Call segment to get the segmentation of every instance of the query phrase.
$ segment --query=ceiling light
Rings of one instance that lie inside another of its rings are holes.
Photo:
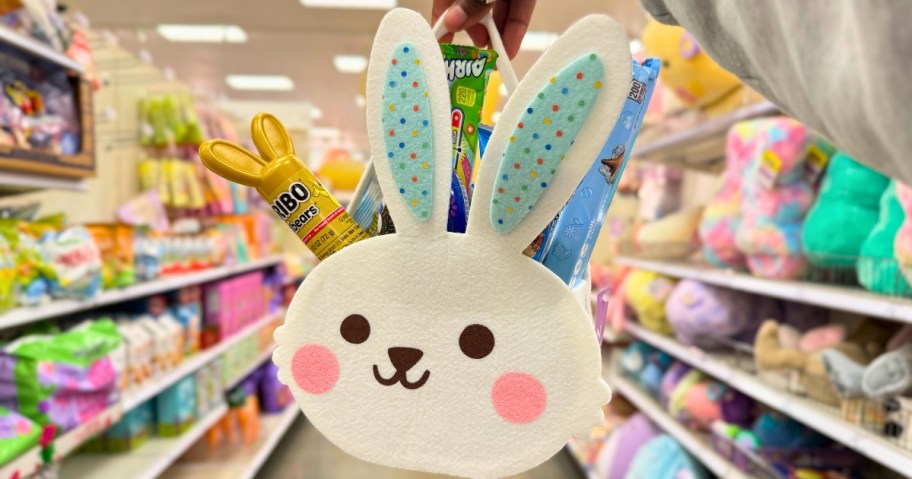
[[[312,127],[309,131],[311,137],[315,139],[338,139],[341,135],[341,129],[334,127]]]
[[[310,109],[310,118],[314,120],[318,120],[323,117],[323,112],[320,108],[313,106]]]
[[[520,49],[524,51],[544,51],[554,43],[559,36],[557,33],[549,32],[527,32],[521,43]]]
[[[366,69],[368,61],[366,57],[361,55],[337,55],[333,57],[333,64],[338,71],[344,73],[361,73]]]
[[[635,55],[635,54],[639,53],[642,49],[642,42],[638,39],[632,39],[629,43],[630,50],[631,54]]]
[[[354,9],[388,10],[397,7],[397,0],[299,0],[304,7],[319,8]]]
[[[256,90],[279,91],[288,91],[294,89],[294,82],[288,76],[280,75],[227,75],[226,80],[227,84],[232,88],[238,90]]]
[[[236,25],[201,25],[161,24],[156,27],[158,33],[167,40],[174,42],[226,43],[242,43],[247,41],[247,34],[242,28]]]

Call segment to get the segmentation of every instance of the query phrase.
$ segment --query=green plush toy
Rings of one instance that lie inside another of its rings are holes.
[[[905,214],[897,198],[895,181],[891,181],[880,200],[880,217],[878,222],[862,245],[861,250],[861,255],[857,263],[857,271],[859,282],[863,287],[872,291],[890,295],[903,296],[912,295],[912,288],[902,275],[894,258],[894,237],[905,219]]]
[[[826,269],[840,268],[854,268],[864,242],[878,221],[880,199],[889,183],[890,179],[857,162],[843,152],[838,152],[831,160],[822,182],[819,195],[806,218],[802,233],[802,247],[809,261],[813,266]]]

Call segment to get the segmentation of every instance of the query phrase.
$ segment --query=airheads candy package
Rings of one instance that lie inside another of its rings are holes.
[[[488,77],[494,69],[498,54],[494,51],[468,46],[448,44],[440,44],[450,88],[453,167],[453,176],[448,232],[465,232],[469,202],[472,195],[472,172],[478,145],[478,133],[480,119]]]
[[[562,211],[544,231],[541,245],[535,256],[570,286],[574,287],[583,277],[595,242],[598,236],[609,206],[616,191],[647,108],[660,69],[660,60],[650,57],[641,65],[634,62],[632,79],[629,92],[618,121],[614,126],[597,160],[591,167]]]
[[[467,46],[448,44],[440,44],[449,83],[452,109],[451,122],[453,145],[453,165],[460,182],[465,188],[468,196],[471,196],[472,169],[478,144],[478,129],[488,77],[495,66],[498,54],[494,51]]]

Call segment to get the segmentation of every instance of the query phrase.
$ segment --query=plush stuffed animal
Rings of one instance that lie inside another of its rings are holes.
[[[691,369],[682,376],[675,386],[669,397],[667,404],[668,413],[678,420],[687,420],[688,416],[686,410],[686,401],[687,393],[695,386],[707,380],[707,376],[701,371],[697,369]]]
[[[790,386],[803,388],[807,394],[823,402],[838,405],[839,397],[857,397],[864,366],[882,352],[887,339],[896,331],[895,326],[884,326],[865,319],[853,329],[837,324],[830,324],[814,328],[802,334],[786,325],[779,324],[774,320],[766,320],[758,331],[754,345],[756,370],[765,373],[800,372],[801,384]],[[770,379],[777,377],[765,374]]]
[[[883,294],[905,296],[912,295],[912,288],[901,273],[894,256],[894,246],[897,233],[907,217],[897,197],[897,183],[892,180],[880,199],[880,219],[863,243],[857,263],[857,272],[859,283],[866,289]]]
[[[778,302],[767,297],[752,295],[738,291],[702,283],[696,280],[686,279],[679,282],[668,298],[666,305],[666,313],[668,321],[680,341],[686,344],[710,348],[719,346],[719,338],[738,338],[743,335],[752,338],[756,329],[764,318],[781,315]]]
[[[640,184],[637,194],[639,201],[639,215],[641,220],[647,222],[656,220],[680,209],[682,188],[683,174],[682,170],[672,166],[655,164],[642,166],[639,173],[640,179]]]
[[[672,335],[673,331],[666,318],[665,307],[667,299],[677,282],[675,279],[647,270],[634,270],[627,274],[624,283],[624,295],[627,303],[634,311],[640,324],[650,330],[663,335]]]
[[[556,275],[522,253],[568,200],[603,145],[605,126],[615,124],[630,87],[632,61],[624,29],[608,17],[592,15],[574,24],[538,59],[509,98],[489,141],[478,173],[466,234],[446,233],[452,173],[449,88],[439,46],[427,20],[417,12],[396,8],[385,15],[376,35],[367,74],[367,124],[373,164],[397,233],[364,239],[331,255],[308,274],[288,308],[285,322],[275,333],[278,375],[314,426],[348,454],[383,465],[467,477],[500,477],[520,473],[554,456],[573,434],[588,438],[592,425],[603,424],[602,406],[611,396],[601,376],[602,361],[591,318],[574,294]],[[290,140],[280,125],[265,120],[254,140],[261,154],[271,159],[292,154]],[[225,154],[242,154],[238,148],[222,145]]]
[[[631,417],[613,433],[609,441],[616,438],[617,442],[613,448],[603,447],[596,460],[596,466],[604,475],[605,479],[623,479],[626,475],[635,456],[641,447],[662,433],[661,429],[656,426],[642,413],[637,413]]]
[[[697,229],[703,213],[703,207],[698,207],[676,212],[644,224],[636,231],[636,238],[637,256],[668,260],[678,260],[685,259],[699,248],[699,240],[697,234]]]
[[[680,361],[675,361],[666,371],[659,385],[659,401],[666,408],[675,389],[679,383],[692,369],[689,365]]]
[[[726,166],[721,179],[722,183],[715,197],[705,208],[699,228],[699,235],[703,248],[703,256],[710,263],[718,267],[744,268],[745,259],[735,243],[735,235],[740,223],[742,192],[742,184],[747,168],[753,161],[756,154],[757,123],[746,121],[733,125],[727,135],[725,154],[726,158]]]
[[[879,356],[868,365],[859,362],[840,350],[830,349],[823,352],[822,357],[826,370],[834,387],[839,395],[846,398],[866,397],[871,398],[886,398],[902,394],[912,387],[912,325],[905,325],[891,338],[886,347],[887,352]]]
[[[894,255],[898,263],[900,269],[906,281],[912,283],[912,187],[900,182],[896,182],[897,198],[905,214],[905,219],[896,235],[894,242]]]
[[[742,393],[716,381],[706,381],[697,384],[687,391],[684,398],[684,406],[689,417],[691,427],[703,430],[708,430],[714,421],[723,420],[728,423],[746,426],[753,417],[754,403],[752,399]]]
[[[802,221],[815,195],[815,185],[806,174],[805,165],[806,160],[813,159],[814,164],[825,164],[832,152],[832,148],[800,123],[788,117],[774,117],[754,120],[758,136],[754,163],[747,168],[741,207],[741,220],[736,235],[737,247],[745,254],[750,271],[756,276],[784,279],[800,277],[804,273],[805,262],[800,243]]]
[[[638,341],[629,345],[621,355],[621,367],[626,375],[637,382],[649,394],[655,396],[659,394],[660,384],[666,370],[671,366],[673,359],[666,352],[659,350],[644,342]]]
[[[831,160],[822,180],[819,195],[808,213],[802,230],[801,243],[808,260],[812,266],[822,269],[821,274],[831,269],[835,275],[850,268],[853,279],[855,265],[865,239],[878,221],[880,199],[889,183],[889,178],[861,164],[842,152],[838,152]]]
[[[744,87],[737,77],[721,67],[702,49],[693,36],[681,27],[665,25],[651,19],[643,31],[642,40],[644,51],[647,56],[660,58],[662,62],[662,80],[664,85],[673,92],[686,107],[706,109],[711,108],[719,112],[731,110],[733,105],[741,104]]]
[[[641,447],[636,454],[624,479],[678,479],[682,478],[697,479],[708,479],[709,475],[702,464],[691,456],[677,441],[667,434],[662,434]]]
[[[797,448],[814,448],[822,446],[828,441],[823,435],[788,416],[777,412],[766,412],[758,416],[752,427],[752,431],[761,446],[767,447],[796,449]]]

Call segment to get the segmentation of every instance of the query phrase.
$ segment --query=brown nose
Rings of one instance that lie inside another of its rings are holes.
[[[404,347],[394,347],[388,349],[388,354],[391,362],[397,371],[405,372],[412,368],[423,357],[423,352],[419,349]]]

